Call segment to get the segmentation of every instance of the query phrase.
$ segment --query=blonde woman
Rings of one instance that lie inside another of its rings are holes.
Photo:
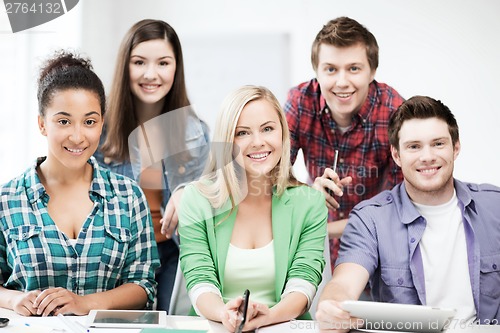
[[[250,300],[245,331],[299,317],[306,314],[321,279],[324,263],[323,252],[326,233],[327,210],[321,193],[298,182],[291,173],[289,131],[282,108],[274,95],[266,88],[254,86],[244,86],[228,96],[224,102],[217,121],[211,153],[205,174],[200,180],[186,187],[179,210],[179,232],[181,240],[181,267],[185,276],[190,298],[197,313],[211,320],[222,322],[227,329],[234,332],[238,306],[242,301],[242,295],[245,289],[250,289]]]

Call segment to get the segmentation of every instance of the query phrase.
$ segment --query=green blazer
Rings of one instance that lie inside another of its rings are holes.
[[[304,185],[288,188],[280,198],[273,194],[272,203],[272,228],[274,243],[276,270],[275,291],[275,300],[278,304],[287,281],[292,278],[298,278],[308,281],[317,287],[321,281],[325,260],[323,254],[326,234],[327,210],[323,193]],[[210,283],[219,289],[224,297],[224,276],[226,259],[237,211],[237,206],[228,217],[230,209],[229,201],[222,209],[214,210],[209,202],[192,184],[185,188],[179,210],[180,259],[188,290],[200,283]]]

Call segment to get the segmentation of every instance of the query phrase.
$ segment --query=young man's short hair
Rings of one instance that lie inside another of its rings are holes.
[[[369,64],[372,70],[376,70],[378,66],[378,55],[379,49],[376,39],[373,34],[362,25],[355,20],[347,17],[339,17],[328,22],[318,33],[312,45],[311,60],[314,71],[316,71],[319,64],[318,60],[319,49],[321,44],[328,44],[337,47],[348,47],[360,43],[365,45]]]
[[[389,139],[390,144],[398,150],[399,150],[399,133],[404,122],[413,119],[420,119],[437,118],[446,121],[453,144],[454,146],[459,140],[459,129],[456,119],[448,107],[438,100],[425,96],[413,96],[398,107],[397,111],[393,113],[390,119],[388,127]]]

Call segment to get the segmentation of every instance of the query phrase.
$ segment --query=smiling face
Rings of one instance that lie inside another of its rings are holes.
[[[246,171],[247,179],[267,177],[279,162],[282,154],[282,128],[278,114],[271,103],[263,99],[249,102],[243,109],[236,125],[234,143],[240,150],[240,154],[237,159],[239,164],[243,166]]]
[[[100,102],[96,94],[90,91],[82,89],[67,89],[60,91],[56,91],[53,96],[50,103],[45,110],[44,116],[39,116],[38,119],[39,128],[42,135],[46,136],[48,141],[48,153],[47,160],[54,164],[58,164],[68,169],[79,169],[84,167],[89,159],[94,153],[98,146],[103,124]]]
[[[163,101],[165,97],[169,92],[173,84],[176,70],[176,65],[175,54],[170,43],[163,39],[155,39],[140,43],[132,49],[129,63],[130,83],[130,88],[136,103],[151,104],[155,104]]]
[[[320,44],[318,55],[317,79],[321,89],[321,94],[325,99],[334,119],[338,125],[344,127],[350,125],[351,121],[353,115],[359,112],[367,97],[369,89],[369,85],[373,80],[376,72],[370,68],[367,56],[366,48],[363,44],[359,43],[354,45],[345,47],[338,47],[327,44]]]
[[[396,163],[402,168],[406,189],[411,199],[419,204],[436,205],[445,203],[452,198],[454,189],[453,184],[453,176],[454,162],[460,152],[460,143],[453,144],[447,123],[437,118],[429,118],[425,119],[412,119],[404,122],[399,132],[399,152],[391,145],[391,153]]]

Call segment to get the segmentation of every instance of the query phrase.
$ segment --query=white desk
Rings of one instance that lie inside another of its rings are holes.
[[[319,323],[312,321],[292,321],[264,328],[259,329],[257,332],[260,333],[315,333],[319,332]],[[492,332],[499,333],[500,331],[500,325],[496,326],[492,325],[490,326],[486,326],[475,326],[464,328],[457,327],[454,329],[450,329],[442,333],[494,333]],[[370,330],[351,330],[350,333],[398,333],[394,331]]]
[[[10,319],[9,325],[4,328],[0,328],[0,333],[66,333],[71,332],[58,317],[24,317],[17,314],[10,310],[0,308],[0,317],[6,317]],[[222,324],[213,322],[196,317],[180,316],[167,316],[167,327],[181,329],[204,330],[210,333],[228,333]],[[318,325],[315,321],[292,321],[268,327],[262,328],[257,331],[259,333],[314,333],[319,332]],[[477,326],[465,328],[458,327],[445,333],[487,333],[500,332],[500,325],[498,326]],[[105,328],[103,329],[91,328],[87,332],[94,333],[139,333],[141,329],[113,329]],[[69,316],[68,319],[85,325],[87,318],[86,316]],[[380,333],[389,331],[376,331],[360,330],[351,332],[360,333],[373,332]]]
[[[0,308],[0,317],[6,317],[10,319],[9,325],[4,328],[0,328],[0,333],[58,333],[71,332],[63,322],[57,317],[27,317],[21,316],[12,311]],[[167,316],[167,327],[181,329],[204,330],[210,333],[228,333],[222,324],[213,322],[196,317],[180,316]],[[121,329],[99,328],[89,328],[87,332],[94,333],[139,333],[142,329]],[[67,316],[68,319],[76,323],[80,323],[85,327],[88,316]]]

